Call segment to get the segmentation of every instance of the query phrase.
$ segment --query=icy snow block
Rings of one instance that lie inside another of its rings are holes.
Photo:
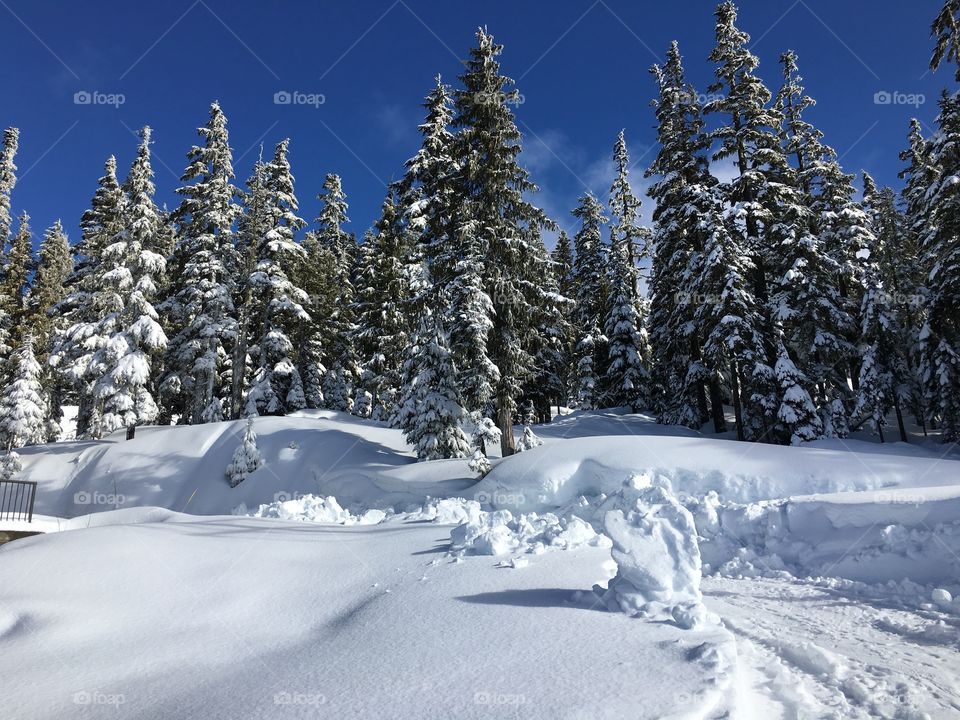
[[[613,543],[611,554],[619,569],[606,594],[608,607],[614,604],[629,615],[671,617],[679,626],[689,628],[701,623],[706,617],[700,590],[701,560],[695,524],[691,514],[664,486],[638,487],[631,479],[622,490],[611,498],[604,516],[604,531]]]

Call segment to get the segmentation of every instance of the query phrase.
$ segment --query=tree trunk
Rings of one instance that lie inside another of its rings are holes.
[[[501,457],[507,457],[515,453],[516,446],[513,431],[512,413],[510,411],[508,402],[503,398],[498,399],[496,418],[497,418],[497,425],[501,432]]]
[[[723,406],[723,399],[720,384],[718,379],[715,375],[711,377],[709,384],[710,392],[710,398],[714,430],[718,434],[726,431],[726,427]]]
[[[885,443],[885,440],[882,427],[880,421],[876,421],[876,426],[879,436],[880,440],[882,444]]]
[[[734,409],[737,438],[740,442],[744,440],[744,433],[742,413],[742,404],[740,394],[740,388],[739,369],[738,364],[734,362],[731,368],[731,392]]]
[[[906,432],[903,418],[899,402],[899,400],[895,400],[894,404],[901,441],[907,443],[909,442]]]

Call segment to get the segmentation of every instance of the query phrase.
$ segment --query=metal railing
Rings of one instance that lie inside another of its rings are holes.
[[[28,481],[9,480],[0,482],[0,520],[7,520],[32,522],[36,489],[36,482]]]

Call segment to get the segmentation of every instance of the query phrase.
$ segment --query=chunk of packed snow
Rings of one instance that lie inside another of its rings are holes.
[[[603,517],[604,532],[613,541],[612,555],[617,564],[617,573],[604,596],[610,609],[618,608],[627,614],[649,617],[671,616],[679,626],[689,628],[701,623],[706,619],[700,590],[701,560],[693,517],[664,485],[650,486],[648,478],[635,476],[629,479],[620,491],[608,499]]]

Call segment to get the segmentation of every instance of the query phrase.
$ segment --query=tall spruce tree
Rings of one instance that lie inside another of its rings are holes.
[[[639,226],[640,201],[633,192],[629,182],[629,157],[623,130],[614,145],[614,162],[617,173],[610,189],[611,237],[608,269],[610,294],[603,325],[604,333],[608,340],[608,363],[603,383],[606,403],[613,406],[628,406],[635,410],[649,405],[646,330],[644,326],[645,306],[639,292],[637,257],[638,244],[641,255],[648,255],[649,232]]]
[[[49,362],[50,355],[60,344],[66,330],[67,321],[63,314],[67,280],[72,270],[73,265],[68,239],[59,220],[46,231],[40,246],[37,267],[28,297],[27,306],[28,315],[26,323],[34,340],[35,354],[42,369],[41,380],[48,398],[48,441],[57,440],[61,418],[63,399],[66,389],[62,376],[54,371]]]
[[[121,229],[103,249],[102,260],[94,270],[95,304],[102,315],[96,327],[95,352],[91,358],[87,374],[94,379],[93,390],[94,405],[88,435],[97,439],[120,428],[151,423],[157,419],[158,409],[150,390],[152,361],[164,351],[167,341],[152,303],[157,290],[155,278],[164,272],[165,258],[156,252],[160,219],[159,212],[153,201],[154,187],[150,156],[151,129],[145,126],[140,133],[141,140],[137,154],[122,188],[125,198],[121,215]]]
[[[538,282],[547,270],[547,256],[539,231],[550,224],[543,213],[525,198],[537,189],[518,160],[521,139],[510,106],[517,102],[518,94],[511,79],[501,74],[497,58],[503,50],[485,29],[477,31],[478,46],[472,49],[461,79],[463,87],[455,93],[455,117],[452,125],[460,129],[453,146],[457,171],[455,183],[459,204],[454,236],[468,258],[472,256],[482,269],[483,288],[493,311],[486,314],[491,326],[484,347],[478,348],[497,372],[495,377],[485,367],[482,382],[491,384],[496,422],[501,431],[501,451],[504,456],[514,453],[513,416],[524,383],[534,371],[534,348],[541,340],[532,319],[542,297]],[[457,325],[478,322],[477,316],[455,318]]]
[[[14,448],[43,443],[47,441],[50,435],[47,397],[41,381],[42,370],[33,353],[33,339],[28,331],[24,337],[21,345],[13,357],[13,370],[11,378],[0,397],[0,443],[8,453]]]
[[[81,240],[72,247],[73,269],[66,282],[67,294],[61,306],[67,329],[56,345],[50,361],[78,406],[76,437],[88,437],[94,408],[93,385],[96,378],[91,373],[91,359],[106,340],[98,331],[101,319],[115,310],[115,298],[111,294],[103,292],[102,277],[105,269],[104,252],[122,229],[125,198],[117,180],[115,159],[111,155],[105,163],[104,175],[100,179],[90,207],[81,218]]]
[[[233,415],[230,367],[238,332],[238,325],[234,303],[235,281],[239,269],[233,234],[233,225],[239,214],[226,119],[217,102],[211,105],[208,123],[198,130],[204,146],[194,146],[188,153],[188,164],[181,181],[188,183],[176,191],[184,198],[174,215],[179,230],[176,248],[178,271],[172,280],[169,299],[164,306],[175,332],[167,349],[165,376],[161,383],[182,406],[177,408],[185,420],[194,424]]]
[[[592,409],[601,406],[602,398],[601,380],[605,370],[605,362],[608,356],[607,338],[603,332],[603,323],[609,288],[607,282],[607,252],[602,240],[602,227],[606,221],[601,205],[592,194],[588,193],[581,197],[578,206],[573,212],[574,217],[580,220],[581,226],[574,239],[575,255],[573,270],[573,279],[575,296],[574,320],[575,397],[581,409]]]
[[[262,205],[261,233],[256,238],[256,264],[249,279],[252,297],[251,350],[257,358],[257,368],[245,405],[245,414],[284,414],[287,410],[287,398],[292,386],[301,381],[295,362],[295,349],[292,341],[302,324],[312,322],[304,306],[309,297],[294,281],[297,267],[303,256],[303,248],[295,240],[295,232],[306,225],[297,215],[298,205],[288,158],[289,140],[283,140],[277,146],[272,160],[258,168],[262,177],[255,179],[252,192],[261,196],[250,200],[253,205]]]
[[[645,175],[656,178],[648,192],[656,205],[653,215],[655,226],[650,285],[650,340],[653,356],[652,390],[654,407],[660,422],[698,427],[707,420],[708,412],[705,384],[709,375],[702,361],[702,344],[694,315],[696,308],[691,296],[681,291],[693,276],[702,251],[698,243],[698,222],[708,165],[702,146],[703,121],[696,91],[686,80],[678,46],[675,41],[669,49],[666,64],[652,68],[659,92],[656,107],[659,152]]]

